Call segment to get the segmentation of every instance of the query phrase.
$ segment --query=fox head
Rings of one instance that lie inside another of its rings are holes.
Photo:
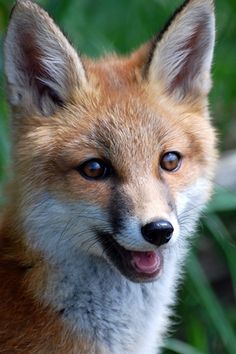
[[[23,244],[33,252],[38,252],[50,262],[61,262],[75,255],[84,255],[109,264],[133,281],[149,281],[159,277],[172,249],[181,253],[185,247],[185,241],[193,231],[201,210],[210,196],[216,158],[215,135],[209,117],[207,96],[211,87],[210,72],[214,43],[214,8],[212,0],[189,0],[177,11],[163,31],[127,57],[107,56],[96,61],[79,56],[46,12],[29,0],[19,0],[12,13],[5,43],[5,69],[7,80],[9,101],[12,108],[14,190],[11,197],[17,226],[23,236]]]

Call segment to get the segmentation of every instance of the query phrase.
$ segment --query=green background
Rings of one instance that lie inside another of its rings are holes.
[[[195,243],[195,248],[189,257],[185,282],[180,294],[171,337],[166,344],[166,353],[195,354],[205,353],[218,354],[236,354],[236,306],[235,302],[236,286],[236,270],[235,229],[236,197],[219,186],[216,186],[216,194],[201,222],[198,234],[201,234]],[[172,12],[181,4],[181,0],[41,0],[40,2],[69,36],[76,47],[83,53],[95,57],[110,51],[117,51],[121,53],[126,53],[137,47],[148,39],[162,27]],[[217,39],[213,71],[214,86],[210,98],[212,115],[219,132],[219,146],[221,151],[236,149],[236,0],[216,0],[217,26]],[[0,188],[7,176],[9,156],[9,134],[8,130],[9,116],[4,90],[3,60],[2,47],[4,35],[13,2],[0,0],[0,137]]]

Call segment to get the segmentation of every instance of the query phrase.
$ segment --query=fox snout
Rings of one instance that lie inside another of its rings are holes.
[[[167,214],[165,218],[157,217],[145,223],[135,216],[131,216],[127,214],[122,213],[123,215],[114,220],[112,227],[112,235],[119,244],[125,248],[129,250],[145,251],[154,250],[169,243],[171,245],[175,243],[179,236],[179,227],[177,218],[172,211],[169,216]],[[116,223],[114,228],[114,222]]]
[[[157,218],[145,223],[145,224],[138,217],[131,214],[134,209],[125,210],[125,206],[123,203],[123,209],[118,210],[118,206],[116,204],[116,212],[111,221],[111,232],[98,232],[98,240],[103,249],[103,253],[113,265],[114,265],[127,277],[135,281],[150,281],[156,278],[161,272],[164,259],[164,251],[161,246],[167,245],[171,240],[178,238],[178,231],[179,227],[177,222],[177,218],[172,217],[173,211],[170,217],[165,219]]]

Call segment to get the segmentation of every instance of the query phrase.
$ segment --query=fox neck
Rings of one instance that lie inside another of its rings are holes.
[[[140,339],[145,337],[146,343],[149,336],[151,347],[156,343],[157,335],[161,336],[166,329],[168,322],[166,315],[168,308],[174,301],[174,290],[177,276],[176,267],[177,260],[172,258],[160,280],[150,284],[135,284],[126,279],[115,269],[102,259],[80,253],[82,254],[72,254],[69,260],[58,265],[48,276],[47,285],[44,290],[43,300],[53,306],[61,315],[64,321],[72,328],[89,336],[96,339],[102,346],[107,348],[109,353],[116,354],[123,352],[130,353],[149,353],[146,347],[139,352],[144,345]]]

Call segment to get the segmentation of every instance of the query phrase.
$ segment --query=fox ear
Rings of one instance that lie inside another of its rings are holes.
[[[174,15],[166,27],[154,40],[146,73],[150,82],[158,82],[161,86],[163,90],[169,94],[174,95],[176,99],[181,100],[185,98],[189,99],[208,94],[211,86],[210,72],[213,54],[215,35],[215,28],[214,7],[213,0],[187,0],[184,4]]]
[[[9,100],[11,105],[16,108],[27,109],[31,106],[44,115],[49,115],[53,113],[57,106],[64,105],[69,98],[72,90],[85,84],[86,80],[85,72],[81,61],[76,52],[47,13],[38,6],[29,0],[18,0],[12,12],[11,18],[5,42],[5,70],[7,78]]]

